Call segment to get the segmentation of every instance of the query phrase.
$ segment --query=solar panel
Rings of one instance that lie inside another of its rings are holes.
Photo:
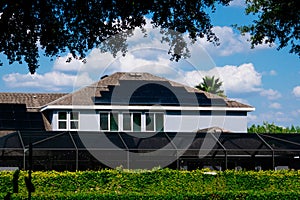
[[[0,130],[31,130],[35,129],[40,130],[45,130],[42,115],[40,112],[27,112],[25,104],[0,104]]]
[[[126,104],[151,105],[155,104],[166,105],[196,105],[207,106],[211,105],[220,106],[225,106],[225,101],[220,98],[212,100],[208,98],[202,93],[192,93],[188,92],[185,88],[181,87],[175,87],[166,82],[140,81],[120,81],[120,85],[114,86],[109,86],[109,91],[101,91],[101,97],[94,97],[95,104]]]

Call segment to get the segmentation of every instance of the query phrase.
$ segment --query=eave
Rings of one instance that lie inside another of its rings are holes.
[[[248,112],[255,111],[255,107],[226,107],[222,106],[218,107],[212,106],[205,107],[201,106],[159,106],[156,105],[152,106],[147,106],[121,105],[48,105],[41,109],[42,112],[46,110],[57,110],[55,109],[62,110],[114,110],[153,110],[158,111],[156,110],[171,111],[241,111]]]

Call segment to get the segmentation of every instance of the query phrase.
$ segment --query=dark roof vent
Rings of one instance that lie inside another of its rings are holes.
[[[105,75],[100,78],[101,80],[109,76],[107,75]]]

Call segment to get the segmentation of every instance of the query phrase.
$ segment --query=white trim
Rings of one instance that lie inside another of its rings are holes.
[[[212,107],[208,106],[208,107],[187,106],[138,106],[118,105],[49,105],[41,109],[42,112],[49,109],[70,109],[79,110],[83,109],[90,110],[90,109],[97,110],[106,110],[104,109],[111,110],[150,110],[161,111],[161,110],[165,111],[169,110],[190,111],[202,111],[200,110],[207,111],[245,111],[249,112],[251,111],[255,111],[254,107],[249,108],[231,107]]]

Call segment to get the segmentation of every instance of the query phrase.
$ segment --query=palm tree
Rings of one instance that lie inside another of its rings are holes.
[[[199,85],[195,86],[197,89],[205,91],[211,93],[216,94],[222,97],[226,97],[223,90],[220,89],[223,83],[219,78],[214,79],[216,78],[214,76],[210,77],[211,76],[206,76],[202,78],[202,82]]]

